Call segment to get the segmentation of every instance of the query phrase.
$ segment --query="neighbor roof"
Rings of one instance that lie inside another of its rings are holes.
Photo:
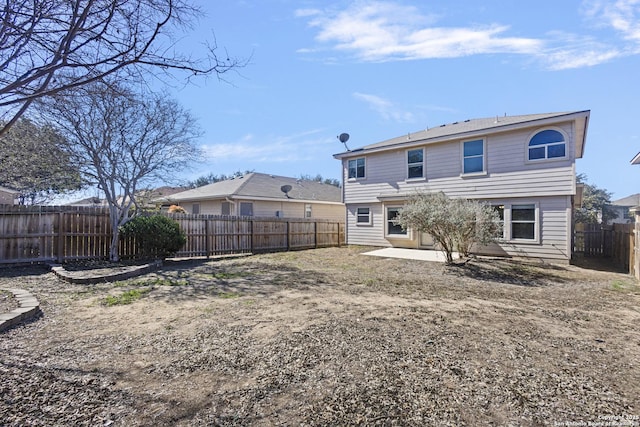
[[[157,201],[178,203],[184,201],[212,200],[225,198],[234,199],[252,199],[292,201],[308,201],[334,203],[341,203],[341,190],[336,186],[315,181],[304,180],[288,177],[278,176],[260,173],[250,173],[245,175],[210,184],[157,199]],[[286,185],[292,186],[286,194],[281,188]]]
[[[471,119],[442,125],[411,133],[384,141],[368,145],[358,149],[336,154],[333,156],[337,158],[352,157],[360,154],[364,151],[380,151],[397,148],[397,146],[423,145],[425,144],[443,142],[449,140],[473,137],[490,133],[496,133],[534,126],[540,126],[567,121],[577,121],[576,138],[577,150],[576,157],[582,157],[590,111],[585,111],[548,113],[508,116],[495,116],[487,118]]]
[[[611,205],[627,207],[640,205],[640,193],[638,193],[611,202]]]
[[[14,194],[19,194],[20,192],[16,190],[5,187],[0,186],[0,191],[7,193]]]
[[[635,164],[640,164],[640,151],[631,161],[632,164],[637,165]]]

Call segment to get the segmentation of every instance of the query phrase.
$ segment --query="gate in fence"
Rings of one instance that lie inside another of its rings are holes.
[[[635,256],[635,224],[614,224],[611,226],[606,226],[582,224],[576,224],[576,228],[574,232],[574,254],[586,256],[611,258],[613,262],[631,272],[634,268]]]

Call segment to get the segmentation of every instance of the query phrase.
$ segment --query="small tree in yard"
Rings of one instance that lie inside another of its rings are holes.
[[[443,192],[437,193],[418,193],[410,198],[399,214],[396,220],[404,229],[411,228],[416,231],[430,234],[445,254],[447,264],[453,263],[453,253],[456,249],[463,257],[469,257],[472,245],[477,244],[485,245],[495,241],[499,225],[499,218],[497,212],[489,205],[478,201],[456,198],[448,198]]]

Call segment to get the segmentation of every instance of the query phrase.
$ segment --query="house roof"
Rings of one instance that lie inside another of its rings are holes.
[[[194,201],[224,199],[238,199],[294,201],[311,201],[321,203],[341,203],[341,189],[335,186],[315,181],[302,180],[294,178],[258,173],[250,173],[243,176],[229,179],[210,184],[157,199],[155,201],[164,202],[179,203],[185,201]],[[286,185],[292,186],[286,195],[281,188]]]
[[[631,160],[631,164],[638,165],[636,164],[640,164],[640,152]]]
[[[586,136],[590,110],[583,111],[547,113],[510,116],[497,116],[485,118],[465,120],[422,130],[369,145],[357,149],[333,155],[338,159],[356,156],[366,152],[383,151],[398,148],[398,146],[406,147],[414,145],[421,145],[442,142],[450,140],[475,137],[492,133],[492,134],[530,127],[550,125],[568,121],[576,121],[576,157],[581,158],[583,153]]]
[[[14,194],[19,194],[20,192],[16,190],[15,190],[5,187],[0,186],[0,191],[5,192],[3,193]]]
[[[611,202],[611,205],[618,206],[628,207],[635,206],[640,206],[640,193],[637,193]]]

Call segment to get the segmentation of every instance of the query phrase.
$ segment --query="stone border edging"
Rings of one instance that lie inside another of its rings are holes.
[[[99,269],[74,271],[67,271],[63,266],[55,264],[51,265],[51,270],[59,277],[66,282],[76,284],[91,284],[121,280],[125,280],[130,278],[150,272],[162,266],[162,261],[156,261],[148,264],[137,266],[116,267]]]
[[[38,300],[30,293],[22,289],[10,288],[1,288],[4,290],[11,292],[18,301],[20,307],[8,313],[0,314],[0,332],[8,329],[20,323],[33,318],[41,314]]]

